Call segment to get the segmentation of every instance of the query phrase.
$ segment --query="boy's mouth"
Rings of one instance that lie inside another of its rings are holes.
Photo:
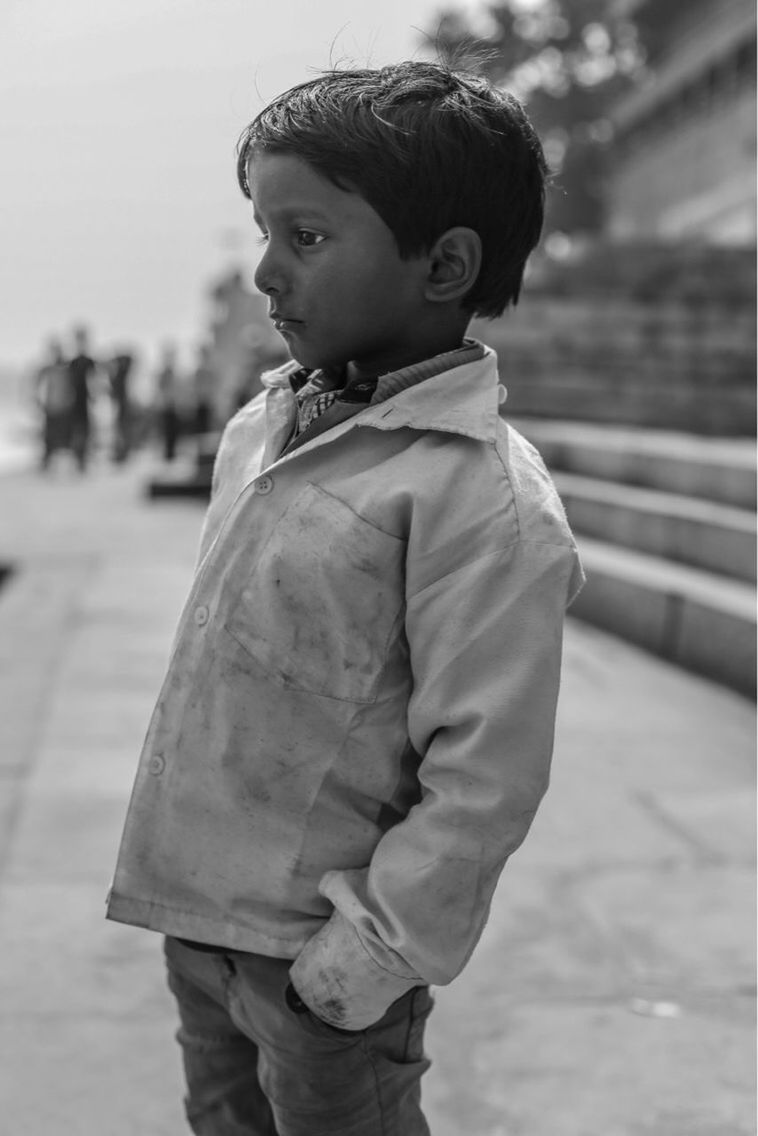
[[[287,330],[292,327],[301,324],[303,321],[289,317],[277,312],[271,312],[270,316],[277,331]]]

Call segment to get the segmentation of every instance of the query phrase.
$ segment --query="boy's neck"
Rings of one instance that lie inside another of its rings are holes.
[[[392,373],[425,361],[441,354],[456,350],[462,346],[468,325],[462,328],[455,328],[445,335],[440,335],[425,343],[421,342],[417,346],[386,361],[384,365],[365,366],[360,360],[352,360],[347,363],[344,371],[347,383],[375,379],[380,375]]]

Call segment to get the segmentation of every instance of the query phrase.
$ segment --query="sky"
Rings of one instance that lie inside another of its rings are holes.
[[[67,339],[74,322],[89,324],[94,352],[106,354],[122,345],[135,344],[144,360],[156,357],[164,341],[177,341],[181,358],[188,367],[209,320],[208,285],[235,264],[249,267],[248,280],[260,252],[250,210],[235,180],[235,144],[242,129],[274,95],[331,65],[377,66],[419,54],[419,29],[433,26],[446,0],[267,0],[0,0],[0,366],[30,366],[52,333]],[[454,0],[446,5],[481,12],[480,0]]]

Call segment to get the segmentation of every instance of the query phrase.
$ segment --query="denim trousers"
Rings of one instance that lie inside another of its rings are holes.
[[[382,1019],[364,1031],[337,1030],[314,1015],[299,1000],[289,984],[290,960],[225,950],[201,951],[173,938],[165,938],[165,950],[169,986],[178,1004],[180,1027],[176,1035],[182,1050],[187,1091],[185,1106],[190,1127],[197,1136],[430,1136],[420,1105],[420,1078],[430,1065],[423,1052],[423,1033],[433,1003],[428,987],[418,986],[393,1003]]]

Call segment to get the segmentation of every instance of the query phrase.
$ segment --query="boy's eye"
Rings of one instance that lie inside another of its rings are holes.
[[[304,247],[312,247],[319,244],[325,239],[323,235],[309,230],[299,229],[296,234],[296,239],[299,246]]]

